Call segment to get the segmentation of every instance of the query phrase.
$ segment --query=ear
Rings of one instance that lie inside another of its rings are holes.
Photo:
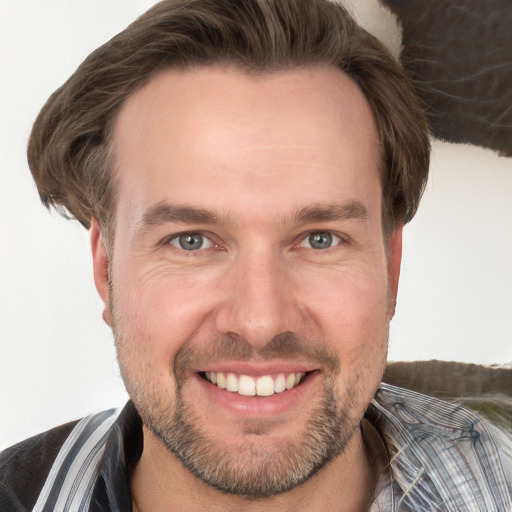
[[[108,270],[109,266],[108,258],[101,235],[101,228],[98,220],[92,217],[90,231],[90,236],[93,264],[94,279],[96,288],[100,296],[104,303],[103,318],[108,325],[112,327],[112,316],[110,308],[110,291]]]
[[[403,226],[399,225],[392,233],[389,240],[388,270],[389,290],[389,315],[391,319],[394,315],[396,306],[396,302],[400,273],[402,253],[402,236]]]

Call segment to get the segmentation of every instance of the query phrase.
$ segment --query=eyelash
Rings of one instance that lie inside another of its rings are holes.
[[[304,247],[316,250],[317,251],[326,251],[339,245],[344,241],[341,236],[334,233],[330,231],[312,231],[302,237],[298,245],[300,247]],[[311,236],[318,235],[329,240],[332,244],[325,248],[319,248],[311,247]],[[310,243],[309,248],[304,245],[308,240]]]
[[[171,236],[171,237],[164,240],[164,245],[172,245],[175,249],[191,253],[212,248],[220,249],[220,247],[212,240],[211,236],[206,235],[200,232],[183,232]],[[200,248],[193,250],[188,250],[181,246],[181,248],[179,241],[181,237],[185,237],[187,236],[191,237],[198,236],[202,237],[202,242],[209,242],[208,247],[201,246]],[[172,244],[176,241],[176,245]]]

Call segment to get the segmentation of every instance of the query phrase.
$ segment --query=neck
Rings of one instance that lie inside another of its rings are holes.
[[[297,512],[333,511],[340,512],[360,512],[369,509],[375,486],[375,478],[370,461],[375,459],[375,453],[371,453],[371,447],[376,444],[365,444],[361,430],[357,430],[343,453],[303,484],[291,490],[269,498],[254,500],[222,493],[204,483],[182,466],[181,462],[168,452],[161,442],[145,429],[144,434],[144,452],[131,477],[131,486],[135,512],[157,512],[171,510],[191,512],[203,509],[215,512],[227,512],[243,510],[248,512],[293,510]]]

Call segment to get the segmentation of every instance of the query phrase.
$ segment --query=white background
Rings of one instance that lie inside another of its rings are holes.
[[[87,234],[76,222],[66,221],[42,208],[25,161],[25,149],[32,122],[48,96],[66,79],[86,55],[154,3],[150,0],[1,0],[0,5],[0,244],[0,448],[56,425],[104,408],[122,405],[127,398],[116,366],[112,335],[101,319],[102,305],[94,290]],[[390,360],[439,359],[489,364],[512,362],[512,159],[500,158],[492,152],[470,146],[457,146],[435,142],[430,183],[418,215],[405,230],[403,266],[397,313],[392,323]],[[356,1],[358,17],[388,40],[398,54],[396,29],[383,21],[392,19],[371,0]]]

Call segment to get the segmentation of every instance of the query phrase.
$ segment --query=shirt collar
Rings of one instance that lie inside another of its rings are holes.
[[[123,409],[112,429],[106,444],[102,468],[93,492],[90,508],[90,512],[125,511],[132,511],[132,502],[130,484],[130,473],[142,454],[143,444],[142,421],[131,400],[130,400]]]

